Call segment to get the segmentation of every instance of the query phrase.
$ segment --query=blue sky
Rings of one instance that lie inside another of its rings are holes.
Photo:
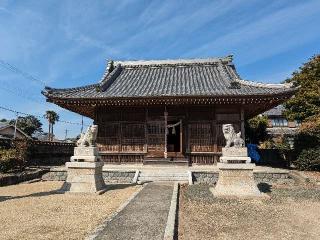
[[[313,55],[320,52],[320,1],[273,0],[228,0],[220,1],[190,0],[186,1],[178,0],[159,1],[143,0],[130,0],[88,1],[79,0],[65,1],[47,0],[30,0],[20,1],[0,0],[0,60],[6,61],[45,83],[33,81],[0,66],[0,106],[8,107],[16,110],[42,116],[46,110],[55,110],[63,121],[80,122],[82,116],[67,111],[52,104],[46,103],[41,91],[45,85],[58,88],[79,86],[98,82],[103,74],[107,59],[123,60],[130,59],[202,58],[233,54],[236,67],[242,78],[262,82],[278,83],[284,80],[304,62]],[[56,123],[55,130],[58,137],[64,138],[65,129],[69,130],[68,136],[76,136],[80,130],[80,126],[61,123]],[[0,109],[0,118],[15,118],[14,114]],[[43,129],[47,130],[47,123],[43,120]],[[85,119],[85,123],[91,123],[90,119]]]

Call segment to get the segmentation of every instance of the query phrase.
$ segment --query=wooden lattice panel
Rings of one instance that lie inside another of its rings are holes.
[[[164,147],[165,141],[165,129],[164,122],[160,121],[155,121],[153,122],[148,122],[147,126],[148,136],[148,151],[155,152],[162,152],[163,154],[164,150],[165,146]]]
[[[99,149],[99,151],[114,152],[119,152],[120,150],[120,136],[119,138],[120,130],[120,124],[118,123],[109,123],[105,124],[100,124],[99,127],[98,135],[97,140],[97,145]]]
[[[145,124],[127,123],[128,124],[122,123],[121,126],[121,151],[124,152],[142,152],[146,141],[145,138]]]
[[[212,124],[208,123],[191,123],[188,125],[189,129],[189,143],[191,151],[192,152],[210,152],[214,151],[214,145],[213,147],[214,141],[213,142],[214,136],[214,132],[212,128]]]
[[[210,156],[206,155],[195,155],[191,156],[191,162],[194,164],[213,164],[218,161],[218,156],[214,155]]]

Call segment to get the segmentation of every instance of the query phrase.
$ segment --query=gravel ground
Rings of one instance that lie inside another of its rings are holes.
[[[164,235],[166,225],[173,191],[173,183],[149,183],[127,206],[124,210],[119,213],[106,227],[103,231],[97,238],[103,240],[123,240],[127,239],[136,240],[162,240]]]
[[[315,182],[316,182],[320,183],[320,172],[316,171],[304,171],[303,174],[307,176],[313,180]]]
[[[320,233],[320,188],[304,186],[275,186],[270,189],[271,200],[230,200],[213,198],[208,185],[199,185],[187,186],[185,185],[181,187],[179,213],[179,227],[178,229],[179,239],[300,239],[319,239]]]
[[[56,191],[62,186],[62,182],[35,182],[37,183],[15,185],[4,187],[0,187],[0,224],[1,222],[0,233],[1,239],[82,239],[106,218],[109,216],[137,190],[140,186],[129,186],[125,185],[109,186],[109,190],[102,195],[78,194],[58,194]]]

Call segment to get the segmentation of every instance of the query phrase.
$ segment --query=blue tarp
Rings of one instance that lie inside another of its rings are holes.
[[[258,148],[257,144],[247,144],[248,154],[252,161],[252,162],[259,163],[260,163],[261,158],[258,152]]]

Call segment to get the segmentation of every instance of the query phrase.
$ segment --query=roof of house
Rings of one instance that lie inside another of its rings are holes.
[[[14,125],[12,125],[8,122],[0,122],[0,130],[8,128],[13,128],[14,130]],[[18,132],[19,132],[27,138],[31,138],[30,136],[20,129],[18,128],[16,128]]]
[[[282,127],[273,127],[271,128],[267,128],[267,130],[268,134],[275,135],[294,135],[298,133],[298,128]]]
[[[283,112],[285,109],[283,105],[279,105],[263,113],[263,115],[270,116],[283,116]]]
[[[9,124],[9,122],[0,122],[0,129],[1,129],[8,126]]]
[[[216,96],[238,96],[267,95],[291,93],[295,90],[286,84],[270,84],[258,83],[242,80],[238,74],[232,61],[232,56],[221,58],[193,59],[135,61],[109,61],[104,75],[100,83],[80,87],[60,89],[46,87],[43,93],[48,99],[104,99],[109,98],[113,99],[147,97],[169,97]]]

